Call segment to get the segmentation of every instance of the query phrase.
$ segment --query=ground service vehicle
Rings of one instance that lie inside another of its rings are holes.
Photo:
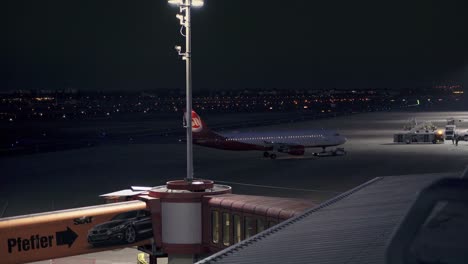
[[[430,122],[426,121],[427,122],[419,122],[415,119],[410,119],[407,123],[403,128],[404,131],[399,133],[394,134],[393,143],[404,143],[408,144],[417,143],[431,143],[435,144],[444,142],[444,134],[442,130],[438,130],[437,127]]]
[[[404,143],[408,144],[421,143],[431,143],[435,144],[440,143],[444,143],[444,136],[442,132],[443,131],[433,131],[425,132],[426,131],[418,133],[412,132],[400,133],[394,134],[394,142],[397,143]]]
[[[454,125],[446,125],[445,130],[445,139],[447,140],[451,140],[454,136],[456,130],[456,126]]]

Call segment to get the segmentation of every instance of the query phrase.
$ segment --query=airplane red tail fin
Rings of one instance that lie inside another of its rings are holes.
[[[192,133],[201,133],[205,132],[210,131],[206,124],[194,110],[193,109],[191,114],[192,122]]]
[[[193,109],[191,113],[192,123],[192,132],[193,138],[208,137],[212,136],[214,133],[208,127],[198,114],[197,114]],[[186,112],[184,115],[184,124],[186,124],[185,120],[186,116]]]

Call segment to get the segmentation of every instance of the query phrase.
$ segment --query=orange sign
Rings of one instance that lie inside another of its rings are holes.
[[[50,259],[107,250],[138,245],[148,244],[153,235],[151,215],[147,208],[146,203],[141,201],[126,202],[87,207],[30,215],[0,219],[0,249],[1,263],[20,263]]]

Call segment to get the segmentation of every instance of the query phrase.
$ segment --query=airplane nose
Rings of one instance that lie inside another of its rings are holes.
[[[344,143],[342,143],[343,145],[346,141],[347,143],[347,138],[346,137],[342,137],[342,142]]]

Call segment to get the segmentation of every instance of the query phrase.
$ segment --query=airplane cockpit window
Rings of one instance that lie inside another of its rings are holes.
[[[334,134],[334,136],[341,136],[339,135],[341,134],[338,133]]]

